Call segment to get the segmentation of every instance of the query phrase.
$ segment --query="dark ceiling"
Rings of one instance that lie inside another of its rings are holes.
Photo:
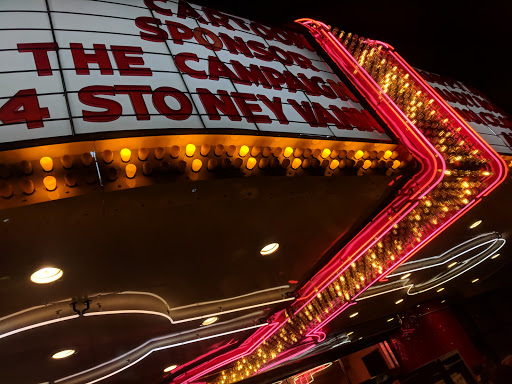
[[[90,312],[108,311],[113,308],[128,309],[117,302],[110,305],[108,294],[125,291],[149,292],[160,296],[168,305],[174,320],[212,313],[200,306],[186,310],[186,316],[171,311],[177,307],[240,296],[258,291],[280,287],[279,299],[285,291],[292,292],[296,286],[288,281],[303,281],[328,249],[348,232],[361,226],[395,188],[387,186],[394,177],[375,176],[305,177],[260,177],[168,183],[113,192],[100,192],[1,211],[0,235],[2,239],[0,294],[2,316],[43,304],[61,301],[59,316],[73,315],[69,302],[93,298]],[[152,338],[198,329],[202,320],[172,324],[164,317],[135,314],[121,314],[73,319],[9,336],[3,340],[0,359],[7,364],[3,374],[19,383],[31,383],[58,379],[97,365],[130,350]],[[158,353],[108,381],[126,383],[131,374],[135,382],[145,375],[162,377],[165,360],[181,364],[202,354],[210,343],[201,342],[179,350],[179,358],[171,352]],[[64,277],[53,284],[42,286],[31,283],[29,277],[32,272],[45,265],[54,265],[64,269]],[[268,313],[269,306],[222,315],[222,322],[246,316],[255,324]],[[75,358],[65,361],[50,361],[51,354],[70,345],[79,352]],[[272,240],[280,243],[279,252],[269,256],[260,256],[259,250]],[[35,369],[25,371],[26,361],[21,355],[29,355]],[[157,372],[144,370],[148,365],[159,365]],[[234,306],[244,306],[244,299],[236,299]],[[150,303],[157,310],[159,304]]]

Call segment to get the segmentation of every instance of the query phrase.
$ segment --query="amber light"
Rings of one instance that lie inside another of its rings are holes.
[[[269,255],[277,251],[279,247],[279,243],[271,243],[262,248],[260,252],[261,255]]]
[[[164,372],[167,373],[172,371],[178,367],[178,365],[174,364],[170,366],[169,366],[164,369]]]
[[[49,157],[42,157],[40,160],[40,164],[44,171],[49,172],[53,170],[53,160]]]
[[[407,278],[412,275],[410,274],[412,273],[408,273],[404,275],[401,277],[402,280]]]
[[[249,152],[249,147],[245,145],[243,145],[240,149],[239,153],[240,157],[245,157]]]
[[[63,273],[62,269],[51,267],[45,267],[33,273],[30,278],[32,282],[39,284],[45,284],[50,283],[59,279],[62,277]]]
[[[121,158],[123,162],[129,162],[131,157],[131,153],[130,149],[126,148],[123,148],[120,152]]]
[[[57,187],[57,183],[55,177],[51,176],[48,176],[43,179],[43,183],[48,191],[54,191]]]
[[[472,224],[471,224],[469,228],[472,229],[476,228],[478,226],[482,223],[482,220],[479,220],[477,221]]]
[[[192,157],[194,154],[196,149],[195,145],[191,144],[188,144],[186,147],[185,152],[187,157]]]
[[[202,324],[204,326],[210,325],[218,321],[219,318],[215,316],[214,317],[210,317],[203,321]]]
[[[75,354],[76,351],[72,349],[67,349],[69,350],[64,350],[56,353],[52,355],[52,358],[55,359],[63,359]]]
[[[137,167],[133,164],[128,164],[125,169],[126,177],[130,179],[135,177],[137,169]]]
[[[356,317],[358,314],[358,312],[356,312],[352,314],[348,317],[352,318]]]
[[[403,302],[404,300],[405,299],[400,299],[396,301],[395,304],[399,304]]]

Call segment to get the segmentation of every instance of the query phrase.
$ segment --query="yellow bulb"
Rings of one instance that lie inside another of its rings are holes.
[[[366,170],[370,168],[372,163],[370,160],[365,160],[362,167],[365,171]]]
[[[326,148],[326,149],[323,150],[321,155],[324,159],[330,156],[331,152],[331,150]]]
[[[297,169],[301,166],[302,162],[299,158],[295,158],[292,163],[292,165],[291,165],[293,169]]]
[[[30,278],[32,282],[39,284],[45,284],[50,283],[59,279],[63,276],[63,272],[61,269],[53,267],[45,267],[33,273]]]
[[[74,354],[75,352],[76,351],[71,349],[69,350],[64,350],[56,353],[52,355],[52,358],[55,359],[61,359],[66,358]]]
[[[287,158],[291,156],[293,152],[293,149],[290,147],[286,147],[284,151],[284,154],[283,154],[285,158]]]
[[[195,145],[191,144],[188,144],[186,147],[186,152],[185,150],[186,156],[191,157],[194,155],[196,149]]]
[[[261,255],[269,255],[277,251],[279,247],[279,243],[271,243],[262,248],[260,252]]]
[[[53,170],[53,160],[49,157],[42,157],[40,160],[41,167],[42,167],[44,171],[49,172]]]
[[[130,149],[126,148],[123,148],[120,152],[121,158],[123,162],[129,162],[131,157],[131,153]]]
[[[397,169],[400,165],[401,164],[399,160],[394,160],[392,165],[392,169]]]
[[[210,317],[203,321],[202,324],[204,326],[210,325],[218,321],[219,318],[215,316],[214,317]]]
[[[43,182],[47,190],[52,191],[54,191],[57,187],[57,185],[56,178],[52,176],[48,176],[43,179]]]
[[[383,157],[385,160],[389,159],[392,155],[392,151],[388,150],[386,150]]]
[[[137,170],[137,167],[133,164],[128,164],[125,169],[126,177],[130,179],[131,179],[136,176],[135,175]]]
[[[361,150],[359,150],[354,154],[354,158],[356,159],[360,159],[364,154],[365,153]]]
[[[202,161],[198,159],[194,159],[192,163],[192,169],[194,172],[198,172],[201,169],[202,165]]]
[[[332,161],[329,166],[331,170],[335,170],[339,165],[339,161],[335,159],[335,160]]]
[[[173,364],[173,365],[166,367],[164,370],[165,373],[170,372],[178,367],[176,364]]]
[[[252,158],[249,158],[246,165],[247,169],[252,170],[255,166],[257,164],[257,160],[255,158],[251,157]]]
[[[245,145],[244,145],[242,146],[241,147],[239,153],[240,157],[244,157],[248,154],[249,150],[249,147]]]

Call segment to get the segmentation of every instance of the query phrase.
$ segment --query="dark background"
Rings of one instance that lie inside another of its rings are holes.
[[[273,0],[246,1],[242,0],[190,0],[196,4],[205,5],[229,13],[269,24],[287,24],[298,18],[308,17],[319,20],[343,30],[389,43],[413,66],[456,79],[473,86],[480,90],[510,115],[512,114],[512,99],[509,95],[509,89],[512,85],[510,72],[512,56],[512,1],[505,0],[481,1],[428,1],[420,0],[398,1],[369,1]]]

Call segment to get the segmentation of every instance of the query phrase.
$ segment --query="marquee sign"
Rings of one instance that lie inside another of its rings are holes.
[[[314,135],[360,140],[385,141],[390,140],[379,125],[314,50],[303,35],[293,31],[267,26],[204,7],[173,0],[127,0],[107,1],[85,0],[4,0],[0,4],[0,142],[6,142],[80,134],[151,129],[226,129]]]
[[[461,82],[429,72],[422,70],[418,70],[425,79],[447,102],[459,114],[494,148],[498,153],[508,155],[512,154],[512,119],[502,110],[494,104],[484,95],[476,89]]]

